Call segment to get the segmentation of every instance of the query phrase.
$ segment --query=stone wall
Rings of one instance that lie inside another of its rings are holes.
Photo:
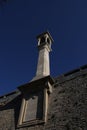
[[[50,112],[48,117],[49,117],[48,121],[49,119],[50,128],[52,124],[53,129],[58,130],[87,130],[87,75],[83,75],[79,76],[69,80],[56,84],[54,90],[53,94],[50,100],[51,102],[49,106],[52,106],[49,108],[49,112]]]
[[[17,129],[17,125],[19,114],[20,108],[22,97],[23,96],[19,93],[18,92],[7,96],[5,97],[1,97],[0,99],[0,103],[3,105],[0,105],[0,130],[87,130],[87,71],[85,68],[85,70],[72,73],[66,74],[57,78],[55,78],[55,83],[53,88],[53,92],[50,96],[49,99],[48,118],[46,123],[34,126],[31,126]],[[4,101],[4,105],[3,103]]]

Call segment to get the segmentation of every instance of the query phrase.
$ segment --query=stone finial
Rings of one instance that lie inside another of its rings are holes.
[[[50,75],[50,71],[49,58],[49,53],[51,50],[51,45],[53,41],[53,40],[49,32],[45,32],[37,36],[38,44],[39,55],[38,60],[37,68],[36,75],[34,79],[35,81],[35,79],[39,79],[44,77]]]
[[[38,44],[38,48],[40,48],[41,50],[42,47],[47,45],[47,47],[49,50],[50,52],[51,50],[51,45],[53,42],[53,40],[49,32],[47,32],[49,31],[45,32],[37,36]]]

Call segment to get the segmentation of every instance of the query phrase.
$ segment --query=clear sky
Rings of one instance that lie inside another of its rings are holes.
[[[28,82],[35,76],[37,63],[38,54],[37,47],[37,43],[36,36],[41,33],[47,30],[50,32],[54,40],[54,44],[52,46],[53,51],[50,54],[51,70],[51,74],[53,77],[57,77],[59,75],[69,71],[77,68],[87,63],[87,0],[7,0],[7,2],[0,5],[0,95],[2,95],[13,91],[20,85]]]

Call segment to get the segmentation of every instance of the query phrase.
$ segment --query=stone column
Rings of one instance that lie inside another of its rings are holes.
[[[50,68],[49,57],[49,53],[51,50],[51,45],[53,41],[53,40],[49,32],[44,32],[46,33],[41,34],[37,37],[38,41],[38,46],[39,54],[37,67],[36,74],[35,78],[33,80],[45,77],[46,76],[50,75]]]

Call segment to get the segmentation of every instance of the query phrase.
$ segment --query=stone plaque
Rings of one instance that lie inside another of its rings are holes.
[[[27,100],[26,99],[25,108],[23,122],[32,121],[33,120],[40,119],[41,118],[43,113],[42,114],[43,108],[43,93],[44,92],[40,91],[39,92],[31,94],[31,96],[30,94]]]

